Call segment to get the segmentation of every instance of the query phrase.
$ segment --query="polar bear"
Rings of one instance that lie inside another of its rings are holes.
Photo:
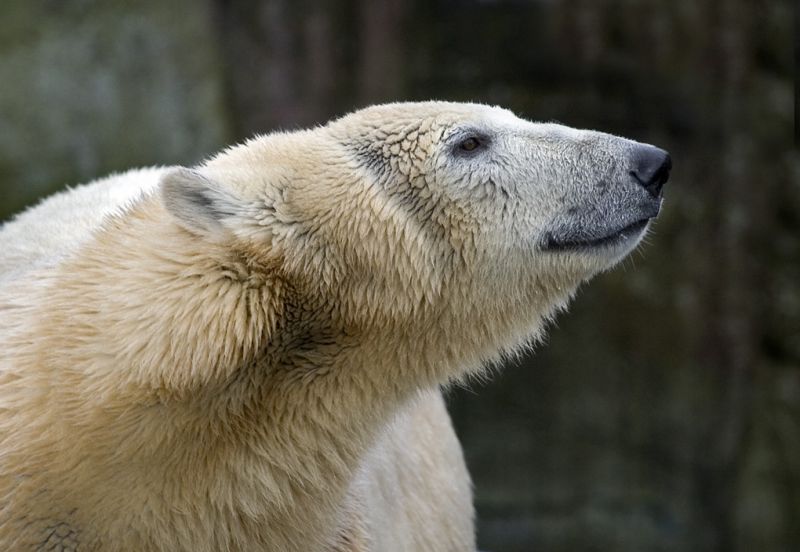
[[[438,389],[537,338],[546,320],[563,307],[580,283],[615,264],[635,247],[660,208],[671,161],[664,150],[605,134],[525,121],[500,107],[430,101],[372,106],[312,130],[261,136],[226,150],[196,168],[170,167],[129,172],[58,194],[6,224],[0,232],[0,550],[158,551],[467,551],[475,549],[470,479]]]

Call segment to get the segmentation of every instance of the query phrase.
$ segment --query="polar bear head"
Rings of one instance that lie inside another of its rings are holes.
[[[309,312],[320,313],[342,327],[429,331],[438,325],[451,337],[455,334],[477,344],[481,355],[512,346],[537,331],[542,319],[564,303],[581,282],[614,265],[636,247],[663,203],[661,192],[670,170],[670,156],[658,148],[602,133],[526,121],[501,108],[472,104],[430,102],[392,104],[365,108],[317,129],[259,137],[221,154],[197,169],[178,169],[165,175],[161,192],[166,206],[186,228],[204,239],[230,242],[254,258],[250,266],[275,267],[300,291]]]

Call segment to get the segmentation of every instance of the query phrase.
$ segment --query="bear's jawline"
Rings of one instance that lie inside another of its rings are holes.
[[[621,241],[638,234],[645,228],[651,219],[644,218],[602,237],[583,240],[558,240],[552,234],[548,234],[544,245],[544,250],[562,250],[592,248],[611,244]]]

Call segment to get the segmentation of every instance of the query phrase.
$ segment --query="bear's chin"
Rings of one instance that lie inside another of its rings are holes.
[[[547,236],[543,249],[550,251],[563,251],[570,250],[575,251],[600,252],[619,247],[635,247],[643,235],[651,219],[645,218],[634,221],[620,228],[599,232],[595,235],[568,237],[558,237],[552,234]]]
[[[590,280],[597,275],[612,269],[621,262],[636,249],[642,241],[649,227],[649,220],[637,228],[626,229],[612,238],[591,244],[575,244],[565,247],[548,249],[542,248],[542,254],[548,261],[549,267],[548,271],[556,274],[565,289],[571,285],[577,287]]]

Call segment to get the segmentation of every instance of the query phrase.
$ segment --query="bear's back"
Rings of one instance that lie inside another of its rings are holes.
[[[0,250],[3,254],[0,258],[0,285],[19,279],[32,270],[56,265],[72,253],[100,226],[106,217],[121,210],[144,194],[149,194],[156,188],[160,175],[168,168],[145,168],[114,175],[56,194],[20,214],[0,227]]]

